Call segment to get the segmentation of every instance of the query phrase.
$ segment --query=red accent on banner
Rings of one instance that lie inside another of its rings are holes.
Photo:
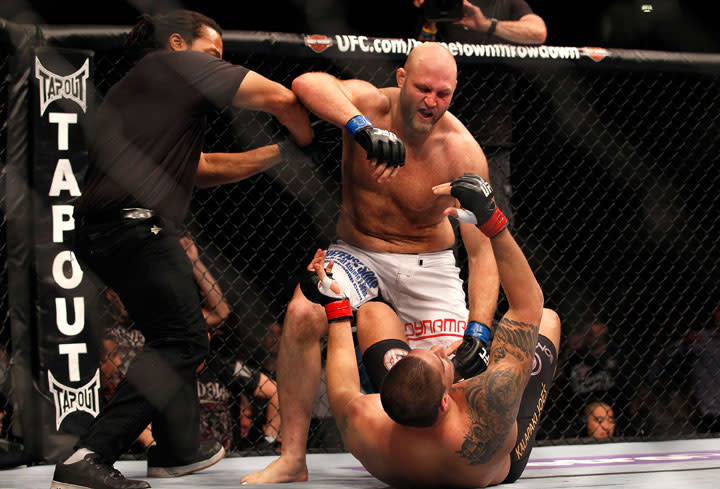
[[[317,53],[320,53],[332,46],[333,42],[331,38],[327,36],[323,35],[314,34],[306,36],[304,41],[305,45],[309,47]]]

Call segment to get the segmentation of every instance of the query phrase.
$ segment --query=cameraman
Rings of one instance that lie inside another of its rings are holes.
[[[419,40],[433,40],[491,44],[510,42],[517,44],[541,44],[546,41],[547,31],[543,19],[534,13],[525,0],[413,0],[415,7],[422,7],[426,17],[419,36]]]

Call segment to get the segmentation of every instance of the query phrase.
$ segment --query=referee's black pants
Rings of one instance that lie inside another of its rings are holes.
[[[114,395],[90,426],[88,433],[78,441],[76,448],[86,448],[100,454],[106,463],[114,463],[130,446],[147,425],[152,422],[153,436],[162,450],[181,460],[194,454],[199,444],[199,407],[196,382],[196,370],[208,353],[207,327],[202,314],[199,293],[193,278],[192,266],[179,241],[179,232],[173,225],[158,217],[138,220],[124,219],[98,222],[80,217],[76,222],[75,252],[84,268],[88,268],[119,295],[127,311],[145,337],[144,346],[131,363],[125,377],[120,383]]]

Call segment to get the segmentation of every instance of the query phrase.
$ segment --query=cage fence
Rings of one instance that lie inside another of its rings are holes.
[[[687,63],[680,68],[657,57],[643,63],[550,62],[459,57],[458,86],[450,110],[472,131],[490,160],[492,186],[502,188],[516,238],[526,253],[543,289],[547,307],[556,310],[564,323],[559,365],[537,439],[540,444],[587,443],[598,441],[588,429],[588,404],[605,402],[605,416],[614,420],[613,440],[695,437],[720,432],[720,312],[720,252],[716,244],[720,231],[720,171],[716,160],[720,150],[720,69]],[[211,353],[197,383],[203,411],[203,436],[219,439],[235,454],[268,454],[277,452],[280,421],[276,381],[277,348],[286,307],[298,278],[316,248],[327,246],[335,237],[334,223],[340,207],[340,130],[315,120],[316,140],[312,153],[239,183],[195,191],[187,221],[188,249],[204,277],[221,298],[210,306]],[[359,78],[380,86],[391,86],[402,56],[323,56],[297,46],[267,48],[270,38],[246,35],[226,44],[225,58],[288,86],[296,76],[308,71],[325,71],[343,78]],[[205,151],[243,151],[287,139],[279,123],[265,113],[229,110],[219,111],[209,124]],[[142,339],[111,290],[103,290],[96,300],[106,328],[100,347],[104,394],[109,395]],[[11,343],[4,212],[0,221],[0,321],[0,408],[4,441],[19,442],[12,436],[12,392],[4,374]],[[118,46],[79,36],[71,46],[94,49],[95,86],[101,97],[132,65]],[[309,451],[342,451],[342,445],[323,392],[313,408]],[[0,59],[0,115],[6,115],[7,57]],[[8,136],[4,125],[0,127],[0,159],[4,167]],[[456,252],[464,274],[468,273],[460,244]],[[144,448],[140,440],[132,456],[142,456]],[[507,306],[500,298],[498,314]]]

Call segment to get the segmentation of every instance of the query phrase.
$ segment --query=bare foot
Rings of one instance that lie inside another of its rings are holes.
[[[281,456],[272,462],[263,470],[249,474],[241,479],[241,484],[260,484],[275,483],[298,482],[303,482],[308,480],[308,473],[305,459],[295,461],[288,457]]]

